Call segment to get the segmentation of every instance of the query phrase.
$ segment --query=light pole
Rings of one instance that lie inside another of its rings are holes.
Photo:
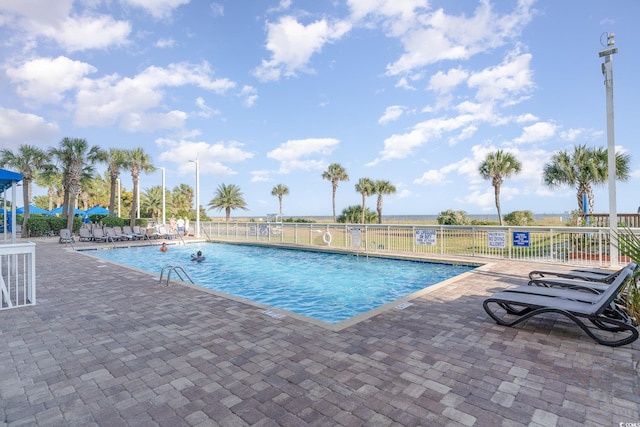
[[[117,183],[117,187],[118,203],[118,217],[121,217],[121,182],[119,178],[116,179]]]
[[[614,33],[607,34],[607,41],[606,45],[599,53],[599,57],[605,57],[604,62],[601,67],[602,72],[605,78],[606,94],[607,136],[608,170],[609,207],[610,247],[610,262],[611,266],[618,266],[617,214],[616,199],[616,177],[617,179],[614,127],[613,88],[612,54],[617,54],[618,50],[615,46]]]
[[[200,216],[199,207],[200,203],[199,196],[199,160],[197,157],[196,160],[190,160],[190,162],[194,162],[196,166],[196,181],[195,194],[196,214],[195,237],[198,238],[200,237]]]
[[[159,167],[162,171],[162,225],[166,224],[166,207],[165,188],[165,168],[163,167]]]

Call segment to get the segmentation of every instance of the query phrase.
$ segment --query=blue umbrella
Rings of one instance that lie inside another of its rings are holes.
[[[48,214],[49,211],[38,207],[33,205],[29,205],[29,210],[30,214]],[[20,214],[24,213],[24,207],[21,207],[16,209],[16,214]]]
[[[103,207],[101,206],[96,206],[91,208],[86,211],[86,214],[91,215],[97,214],[98,215],[108,215],[109,211]]]
[[[49,215],[54,215],[61,214],[62,212],[62,207],[59,207],[49,211]],[[83,215],[84,213],[85,212],[81,210],[76,208],[75,210],[74,208],[74,216],[77,215]]]

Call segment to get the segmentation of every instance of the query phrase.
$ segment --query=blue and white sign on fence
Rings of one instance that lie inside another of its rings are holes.
[[[416,245],[421,245],[436,246],[436,230],[416,230],[415,235]]]
[[[513,246],[516,247],[529,247],[530,245],[529,232],[513,232]]]

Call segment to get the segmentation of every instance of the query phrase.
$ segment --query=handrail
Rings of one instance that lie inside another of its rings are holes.
[[[182,272],[191,283],[194,284],[193,280],[191,278],[185,270],[180,266],[165,265],[162,269],[159,281],[162,284],[165,270],[168,270],[167,275],[165,286],[168,286],[170,280],[171,272],[175,272],[178,276],[181,281],[185,281],[185,280],[181,273]]]

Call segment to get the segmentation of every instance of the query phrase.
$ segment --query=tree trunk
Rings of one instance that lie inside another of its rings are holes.
[[[378,220],[378,224],[382,224],[382,209],[383,201],[381,193],[378,197],[377,204]]]
[[[333,221],[335,224],[336,220],[336,209],[335,200],[337,185],[333,185],[332,196],[333,215]]]
[[[497,185],[494,187],[495,191],[495,203],[497,208],[497,212],[498,212],[500,226],[503,226],[503,220],[501,212],[500,199],[500,187],[501,186]]]
[[[23,176],[23,199],[24,207],[23,222],[22,226],[23,234],[27,229],[27,224],[28,218],[30,214],[29,209],[29,205],[31,197],[31,179],[25,179]]]

